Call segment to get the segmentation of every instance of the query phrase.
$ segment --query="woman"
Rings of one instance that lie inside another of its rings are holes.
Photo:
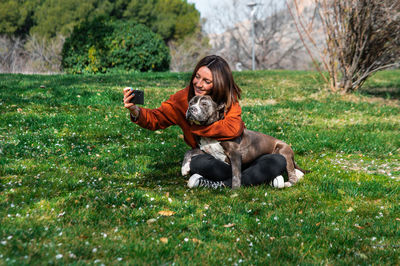
[[[129,102],[134,96],[130,88],[124,88],[124,106],[129,110],[131,121],[146,129],[153,130],[163,129],[173,125],[179,125],[183,131],[185,141],[192,149],[197,147],[195,135],[203,137],[208,137],[220,140],[229,140],[240,136],[244,129],[244,124],[241,118],[241,108],[238,101],[241,95],[241,90],[235,83],[229,66],[223,58],[215,55],[210,55],[199,61],[193,72],[189,86],[175,93],[157,109],[140,108]],[[232,178],[231,167],[225,163],[207,154],[193,157],[190,166],[192,176],[188,183],[188,187],[199,187],[199,186],[216,188],[224,186],[231,186]],[[242,180],[242,185],[256,185],[269,182],[286,170],[286,162],[283,156],[270,154],[261,156],[249,165],[243,167]],[[210,95],[214,101],[220,104],[225,103],[224,119],[207,126],[191,125],[185,118],[188,103],[191,98],[199,95]]]

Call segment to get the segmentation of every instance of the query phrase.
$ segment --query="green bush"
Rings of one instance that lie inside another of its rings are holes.
[[[62,65],[65,71],[69,73],[103,73],[115,71],[164,71],[169,69],[169,63],[170,59],[169,50],[159,35],[154,33],[144,25],[138,24],[133,21],[107,21],[100,18],[92,21],[83,23],[75,28],[70,37],[66,39],[62,53]]]

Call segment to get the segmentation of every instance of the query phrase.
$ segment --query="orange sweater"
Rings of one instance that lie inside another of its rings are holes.
[[[163,129],[173,125],[179,125],[183,131],[184,139],[187,144],[193,148],[197,147],[194,135],[205,137],[210,137],[215,138],[218,140],[227,140],[235,138],[241,135],[244,129],[244,123],[241,118],[241,108],[238,102],[233,103],[229,109],[225,114],[224,119],[207,126],[190,125],[186,119],[186,111],[188,107],[188,99],[189,87],[184,88],[186,89],[181,90],[170,96],[168,100],[162,103],[160,107],[156,109],[140,108],[140,113],[136,122],[131,118],[132,121],[142,127],[151,130]]]

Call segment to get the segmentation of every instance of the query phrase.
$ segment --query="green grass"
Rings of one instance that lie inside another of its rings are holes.
[[[399,105],[400,71],[386,71],[377,74],[368,81],[362,91],[352,95],[327,94],[319,75],[313,72],[272,71],[234,73],[236,80],[243,90],[243,119],[249,129],[261,131],[290,143],[295,151],[298,164],[303,168],[312,170],[300,183],[290,189],[276,190],[266,185],[233,191],[229,190],[186,189],[186,179],[180,176],[181,159],[187,149],[178,126],[151,133],[129,122],[127,111],[123,108],[121,88],[131,86],[145,90],[146,107],[155,108],[171,94],[185,86],[190,78],[190,73],[145,73],[141,74],[78,76],[64,75],[41,76],[37,75],[0,75],[0,264],[14,265],[27,264],[187,264],[255,264],[259,265],[294,264],[399,264],[400,244],[400,109]],[[173,216],[162,216],[159,211],[173,211]]]

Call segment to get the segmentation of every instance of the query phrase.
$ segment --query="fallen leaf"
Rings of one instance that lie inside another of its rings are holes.
[[[303,211],[301,210],[300,209],[299,214],[303,214]]]
[[[238,252],[243,258],[244,256],[243,252],[239,249],[237,249]]]
[[[351,207],[350,207],[345,211],[348,212],[352,212],[354,209]]]
[[[200,243],[198,244],[202,243],[202,241],[198,239],[194,238],[191,240],[195,243]]]
[[[227,224],[222,227],[228,228],[233,227],[236,225],[233,223],[229,223],[231,224]]]
[[[125,200],[128,202],[132,199],[129,197]]]
[[[400,218],[396,218],[396,221],[400,221]]]
[[[315,225],[318,226],[322,223],[319,222]]]
[[[148,220],[147,219],[147,224],[151,224],[157,221],[157,220],[153,218]]]
[[[275,240],[275,237],[270,237],[270,240]]]
[[[357,225],[354,226],[359,229],[364,229],[364,227]]]
[[[233,194],[229,197],[234,198],[238,196],[238,194],[236,193]]]
[[[159,211],[158,214],[164,216],[171,216],[175,214],[175,212],[167,210],[165,211]]]
[[[160,241],[165,244],[169,243],[168,242],[168,238],[164,237],[160,238]]]

